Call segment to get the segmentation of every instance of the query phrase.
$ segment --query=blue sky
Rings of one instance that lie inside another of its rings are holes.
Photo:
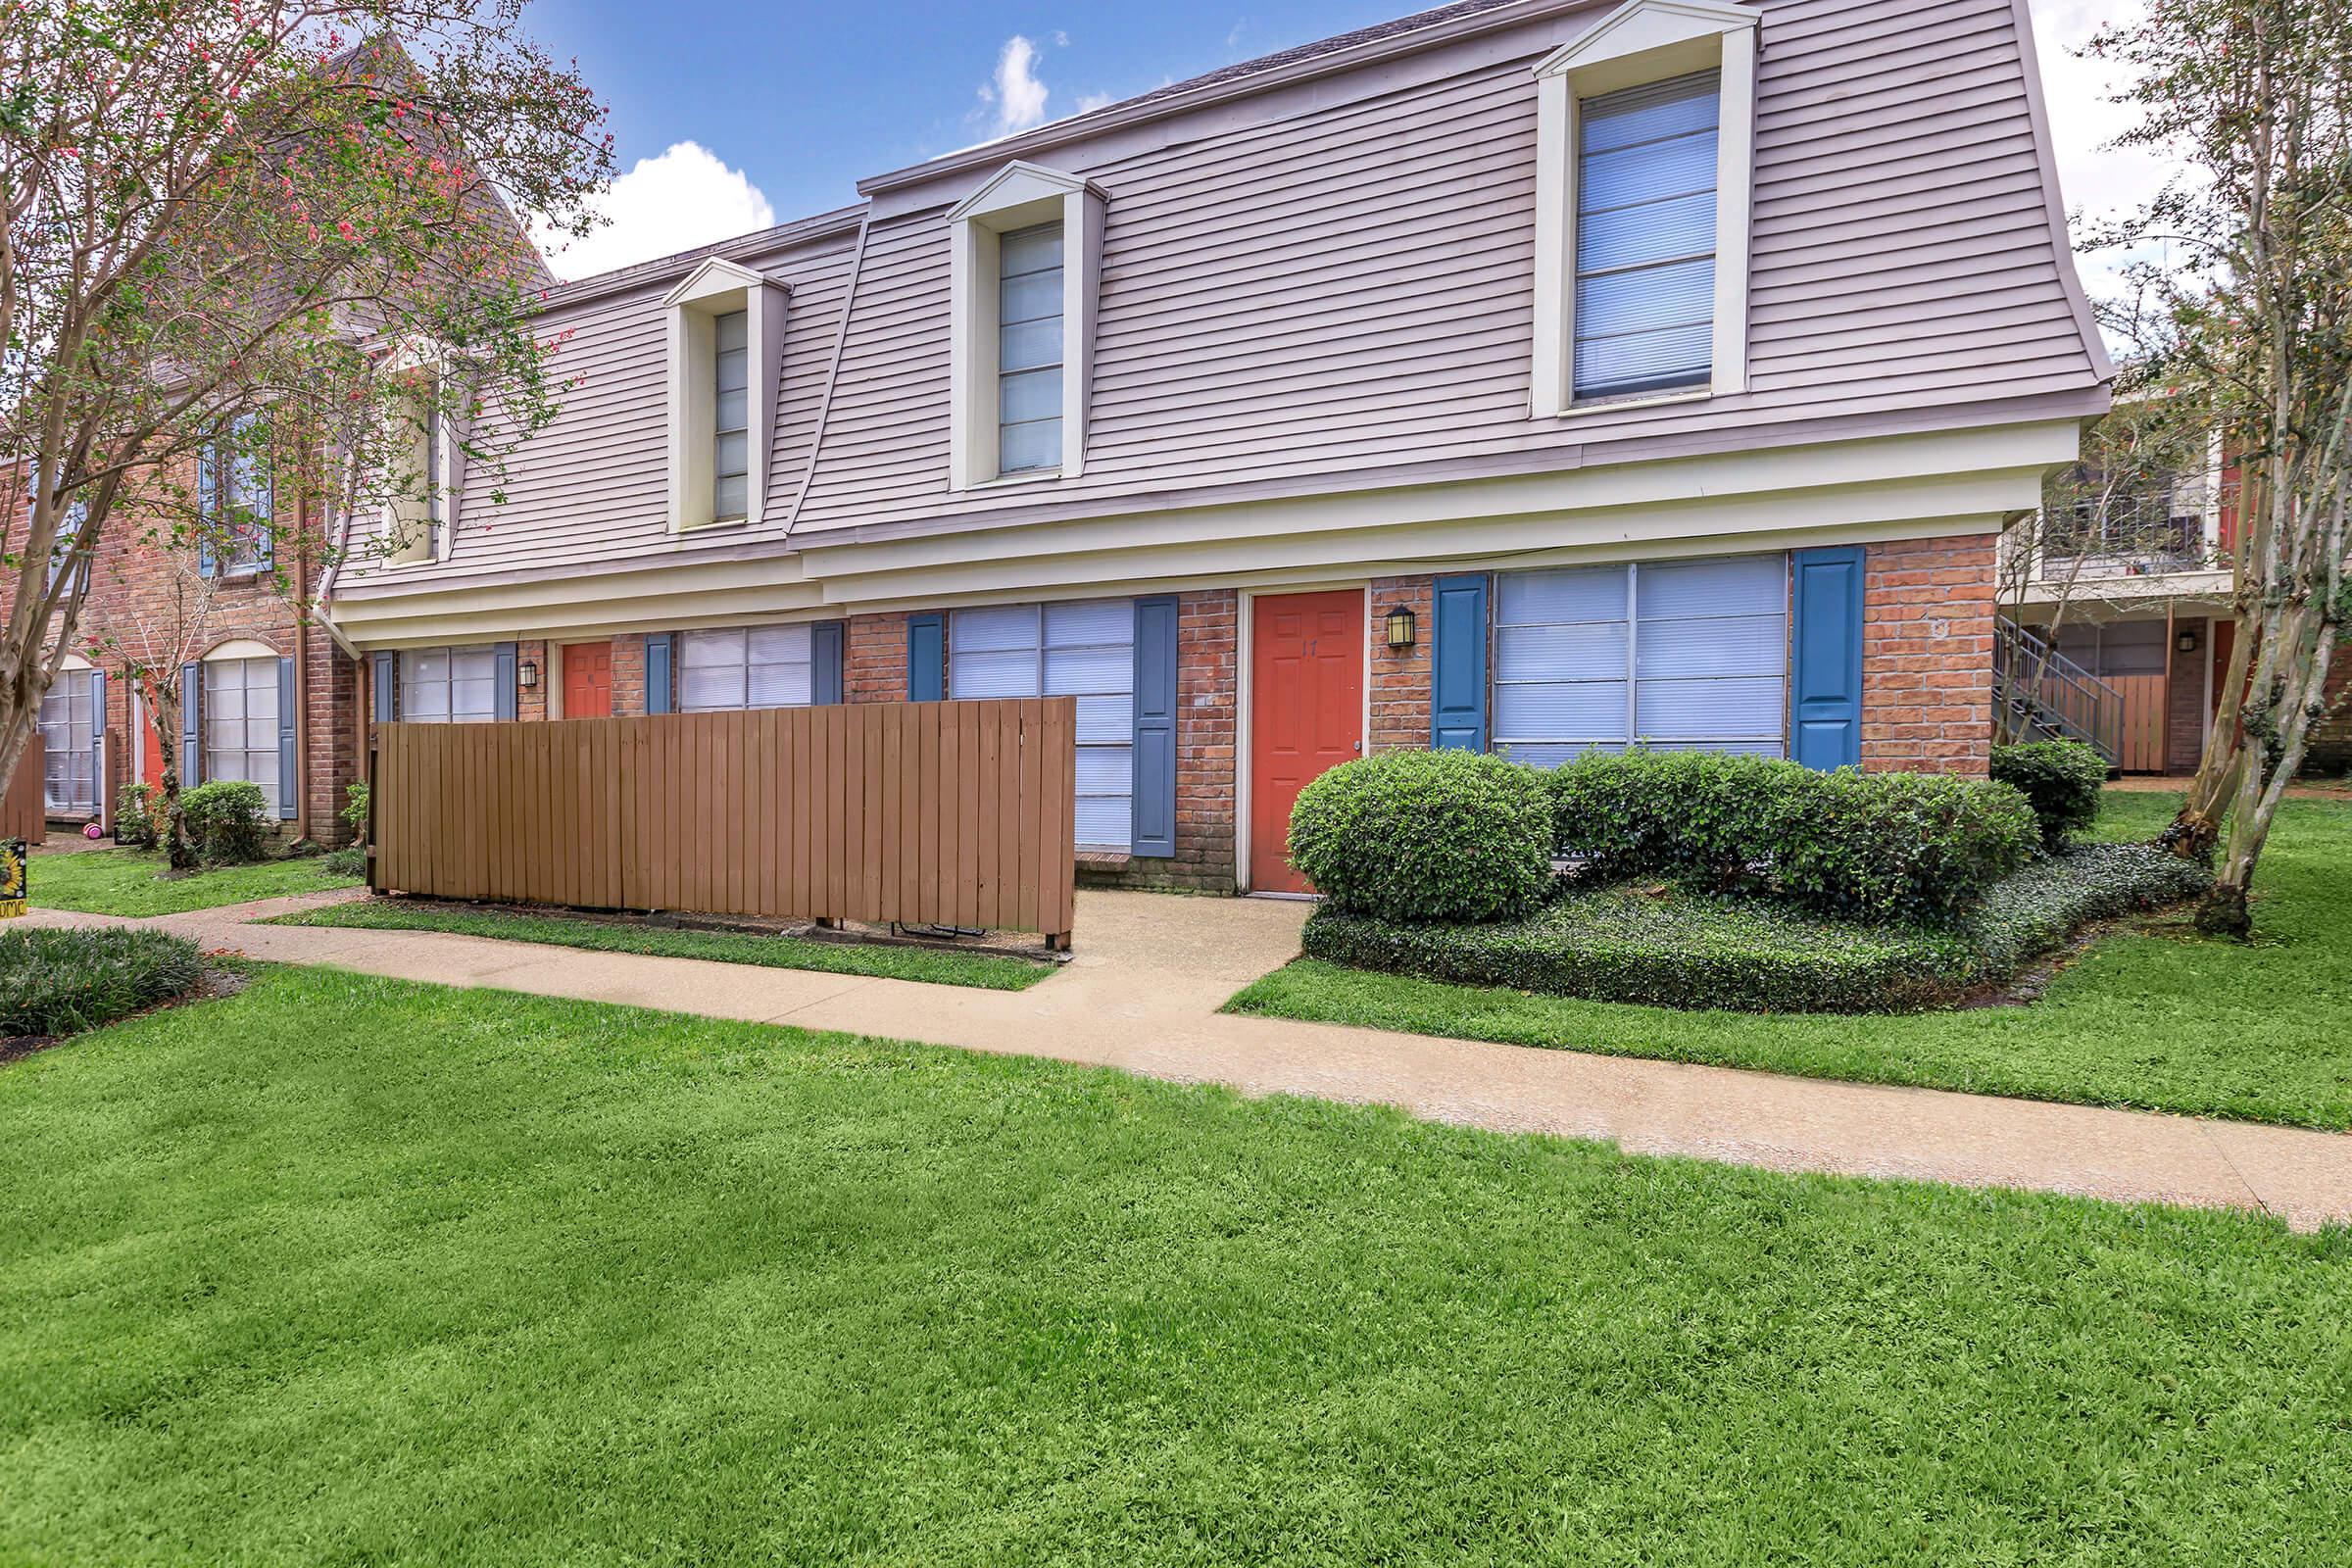
[[[705,0],[535,0],[525,24],[559,58],[576,57],[590,86],[611,106],[620,177],[607,205],[613,224],[550,260],[561,276],[581,276],[854,202],[855,180],[1254,56],[1411,12],[1415,0],[1210,0],[1171,5],[1026,0],[837,0],[823,5]],[[2069,54],[2098,22],[2136,8],[2142,0],[2033,0],[2066,200],[2098,214],[2144,199],[2164,172],[2144,157],[2100,151],[2127,117],[2103,101],[2104,73]],[[2099,291],[2099,268],[2085,262],[2086,280]]]

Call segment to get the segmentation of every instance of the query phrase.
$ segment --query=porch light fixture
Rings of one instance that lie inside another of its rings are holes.
[[[539,681],[539,668],[535,662],[525,660],[517,667],[517,683],[522,690],[531,690],[537,688]]]
[[[2194,654],[2199,648],[2199,639],[2197,633],[2192,627],[2180,630],[2176,640],[2176,649],[2182,654]]]
[[[1388,610],[1386,613],[1386,637],[1388,647],[1395,652],[1411,649],[1416,643],[1416,620],[1414,612],[1409,607],[1398,605]]]

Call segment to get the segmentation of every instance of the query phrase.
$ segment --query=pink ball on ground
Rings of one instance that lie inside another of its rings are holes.
[[[82,832],[85,839],[96,841],[103,838],[103,828],[97,823],[93,822],[85,825]]]

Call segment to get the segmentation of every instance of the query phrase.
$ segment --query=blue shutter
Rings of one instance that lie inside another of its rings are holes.
[[[837,620],[814,623],[811,632],[811,705],[828,706],[843,704],[845,698],[844,664],[846,622]]]
[[[202,765],[200,715],[202,680],[201,664],[190,662],[183,664],[181,672],[181,720],[179,783],[182,789],[193,787],[202,780]]]
[[[397,716],[397,689],[396,655],[386,652],[371,654],[373,688],[372,720],[378,723],[393,721]]]
[[[1443,576],[1434,584],[1433,607],[1432,744],[1436,749],[1486,750],[1489,626],[1488,605],[1489,579],[1485,574]]]
[[[1798,762],[1822,770],[1859,764],[1861,753],[1862,659],[1864,604],[1864,550],[1860,546],[1803,549],[1792,554],[1792,755]]]
[[[517,670],[518,645],[514,642],[503,642],[494,646],[494,719],[501,721],[512,721],[517,717]]]
[[[108,817],[108,775],[106,766],[105,746],[107,723],[107,677],[103,671],[94,671],[91,677],[93,808],[103,827]]]
[[[672,653],[673,634],[649,634],[645,640],[645,710],[648,714],[666,714],[673,710]]]
[[[216,574],[217,564],[212,532],[217,523],[219,481],[217,448],[209,443],[199,449],[198,460],[199,566],[200,576],[208,578]]]
[[[920,702],[945,700],[946,687],[944,616],[936,612],[908,616],[908,700]]]
[[[297,702],[294,660],[281,657],[278,671],[278,767],[279,816],[281,820],[292,820],[297,816],[298,781],[297,772],[296,726]]]
[[[1135,645],[1132,855],[1141,858],[1169,858],[1175,854],[1178,676],[1178,601],[1173,595],[1138,599],[1134,606]]]

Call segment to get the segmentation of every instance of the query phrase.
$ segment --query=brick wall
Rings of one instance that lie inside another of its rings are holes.
[[[550,645],[542,640],[522,640],[517,643],[518,684],[516,694],[516,718],[524,722],[539,722],[549,718],[550,693],[557,676],[550,655]],[[525,663],[534,664],[539,672],[539,684],[534,687],[519,686],[519,667]]]
[[[2332,774],[2352,772],[2352,646],[2338,645],[2332,656],[2327,687],[2328,714],[2315,726],[2306,755],[2305,770],[2310,773]]]
[[[1432,738],[1432,663],[1435,629],[1432,575],[1374,578],[1370,591],[1368,641],[1370,656],[1369,751],[1429,748]],[[1399,652],[1388,648],[1386,626],[1387,611],[1399,606],[1411,609],[1416,618],[1416,644]]]
[[[1994,549],[1997,535],[1985,534],[1872,545],[1866,552],[1862,765],[1871,771],[1911,770],[1983,775],[1987,771],[1991,729],[1992,649],[1995,604]]]
[[[906,612],[853,615],[847,621],[844,655],[844,693],[846,701],[855,705],[907,700],[907,616]]]
[[[1119,873],[1083,872],[1084,885],[1229,893],[1234,890],[1238,693],[1238,593],[1231,589],[1211,589],[1178,595],[1178,736],[1175,855],[1171,858],[1135,858]]]
[[[2166,692],[2166,771],[2173,773],[2193,773],[2199,764],[2205,736],[2207,667],[2211,630],[2203,617],[2179,619],[2170,652]],[[2196,647],[2183,654],[2179,647],[2179,632],[2194,632]]]
[[[644,716],[647,711],[647,683],[645,638],[642,634],[620,634],[612,638],[612,716]]]

